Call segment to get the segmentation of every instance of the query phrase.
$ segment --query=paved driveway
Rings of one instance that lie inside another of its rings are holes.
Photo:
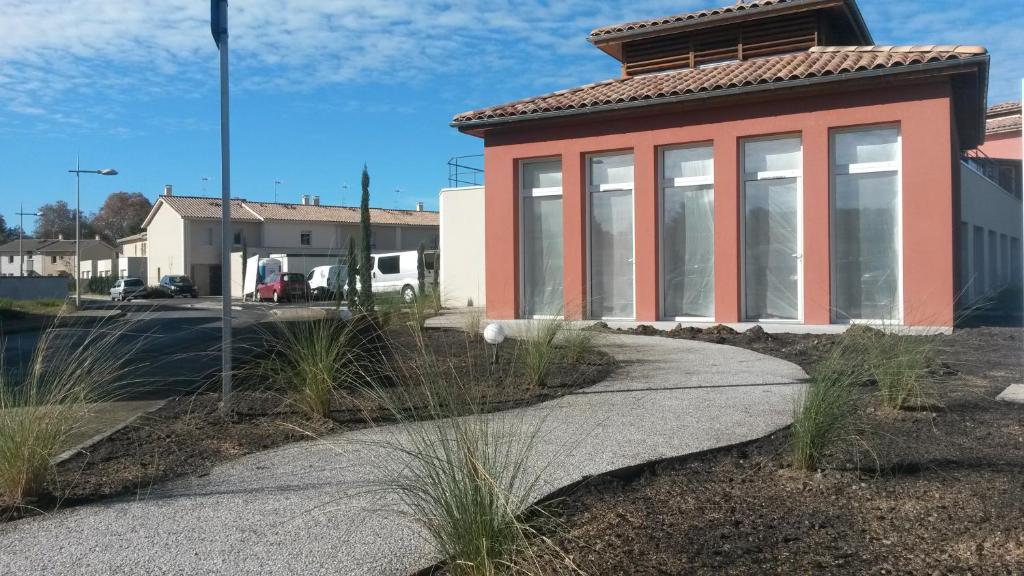
[[[319,442],[296,444],[249,456],[218,467],[208,476],[161,485],[143,498],[104,502],[0,526],[0,571],[12,574],[297,574],[407,574],[438,559],[415,525],[396,512],[397,497],[379,489],[384,459],[390,456],[372,443],[389,435],[403,435],[408,430],[397,426],[341,434]],[[638,336],[604,335],[603,344],[624,363],[608,380],[581,392],[533,407],[491,416],[495,418],[522,418],[541,427],[532,463],[542,474],[536,497],[588,475],[760,437],[789,423],[795,395],[805,374],[795,365],[746,350],[697,342]]]

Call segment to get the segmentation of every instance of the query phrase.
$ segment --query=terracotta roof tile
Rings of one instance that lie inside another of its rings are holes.
[[[160,196],[157,202],[164,202],[182,217],[192,219],[220,219],[222,214],[222,202],[220,198],[210,197],[182,196]],[[244,207],[242,199],[233,199],[231,205],[231,219],[238,221],[259,221],[258,217]]]
[[[308,221],[355,223],[359,222],[359,208],[328,205],[314,205],[269,203],[245,201],[245,205],[264,220]],[[379,224],[394,224],[432,226],[439,226],[439,217],[437,212],[408,210],[397,210],[377,208],[370,208],[371,222]]]
[[[463,113],[455,116],[452,122],[454,126],[563,112],[583,113],[595,108],[632,103],[652,103],[687,95],[828,76],[835,76],[857,72],[975,57],[987,54],[984,48],[976,46],[925,46],[890,46],[814,47],[805,52],[726,63],[693,69],[683,69],[666,72],[620,78]]]
[[[710,17],[749,11],[774,5],[796,3],[800,0],[757,0],[717,8],[700,10],[671,16],[623,23],[597,28],[588,35],[591,40],[598,39],[602,37],[629,32],[652,29],[668,25],[704,19]]]
[[[986,130],[987,134],[1011,132],[1015,131],[1020,132],[1022,128],[1022,109],[1020,101],[1012,101],[998,104],[989,107],[987,111]]]
[[[236,221],[294,221],[359,223],[359,209],[352,207],[322,205],[263,202],[256,202],[243,199],[232,199],[231,218]],[[159,199],[185,218],[194,219],[221,219],[221,199],[213,197],[175,196],[160,196]],[[370,208],[371,222],[379,224],[395,224],[429,226],[439,226],[439,213],[430,211],[398,210]]]

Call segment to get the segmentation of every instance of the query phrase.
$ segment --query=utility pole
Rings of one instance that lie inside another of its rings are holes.
[[[222,319],[222,412],[228,414],[231,410],[232,376],[232,360],[231,355],[232,333],[231,304],[231,233],[230,156],[229,94],[228,31],[228,0],[211,0],[211,31],[220,54],[220,75],[222,207],[221,262]]]
[[[23,210],[23,203],[20,203],[17,215],[19,215],[19,276],[24,276],[24,260],[23,237],[24,228],[23,219],[23,215],[28,215],[38,217],[42,215],[42,213],[38,211],[31,213],[25,213]]]

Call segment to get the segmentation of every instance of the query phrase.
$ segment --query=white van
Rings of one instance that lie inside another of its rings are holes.
[[[313,298],[319,300],[336,298],[336,290],[343,290],[347,277],[347,265],[334,265],[318,266],[313,268],[307,276],[307,281]]]
[[[411,302],[415,298],[418,281],[417,268],[417,250],[409,251],[382,253],[371,255],[372,269],[372,285],[374,292],[400,292],[405,302]],[[426,251],[424,255],[425,261],[425,282],[428,287],[432,285],[436,251]]]

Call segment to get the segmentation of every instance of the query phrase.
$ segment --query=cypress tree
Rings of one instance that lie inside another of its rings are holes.
[[[425,245],[422,241],[417,248],[417,273],[418,287],[417,296],[422,297],[425,295],[425,288],[426,284],[425,277]]]
[[[374,298],[372,290],[371,239],[371,227],[369,209],[369,188],[370,180],[367,168],[364,164],[361,180],[360,222],[361,234],[361,244],[359,254],[359,279],[360,283],[359,296],[359,308],[364,312],[368,313],[374,311]]]
[[[347,261],[347,280],[344,289],[344,295],[351,312],[358,307],[357,272],[358,268],[356,253],[355,240],[355,236],[350,236],[348,244]]]

